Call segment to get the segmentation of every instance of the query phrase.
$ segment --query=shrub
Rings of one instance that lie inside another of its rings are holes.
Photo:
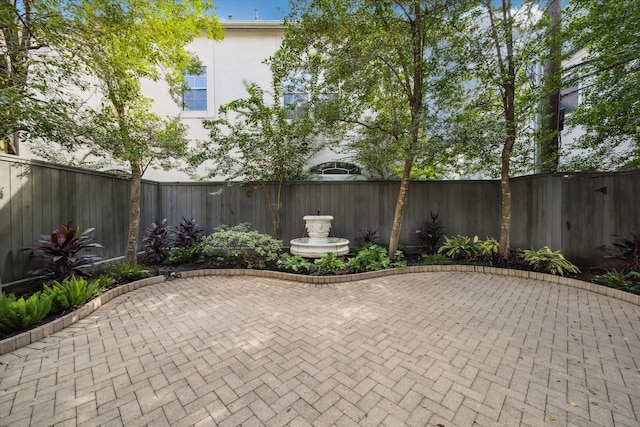
[[[314,261],[314,264],[316,268],[316,272],[321,275],[325,275],[334,274],[344,269],[346,264],[337,258],[333,252],[329,252],[323,257]]]
[[[438,249],[438,254],[443,254],[449,258],[455,260],[478,262],[487,262],[492,265],[498,264],[502,257],[499,253],[499,243],[496,239],[488,238],[485,240],[480,240],[477,235],[473,237],[457,235],[458,236],[450,237],[445,236],[445,243]]]
[[[177,246],[182,247],[190,247],[194,245],[200,241],[203,237],[204,232],[197,223],[195,219],[187,220],[183,215],[182,222],[176,227],[176,231],[174,233],[174,239]]]
[[[440,240],[444,237],[444,228],[440,220],[438,220],[438,214],[430,213],[430,221],[425,221],[416,231],[416,236],[421,243],[423,252],[427,254],[436,254]]]
[[[42,244],[41,246],[25,248],[22,250],[32,250],[42,266],[29,272],[30,275],[42,275],[51,276],[58,281],[75,273],[79,274],[79,267],[87,266],[101,259],[94,254],[82,254],[80,253],[95,248],[103,248],[103,246],[97,242],[97,238],[93,237],[94,228],[90,228],[79,234],[80,226],[73,227],[73,221],[70,221],[66,224],[62,224],[59,230],[57,229],[50,235],[42,235],[38,242]]]
[[[538,250],[523,250],[522,252],[523,260],[531,266],[534,270],[563,276],[566,273],[576,274],[580,272],[580,270],[563,256],[560,251],[552,251],[549,247],[545,246]]]
[[[51,313],[58,313],[67,309],[81,306],[89,300],[101,292],[98,283],[94,282],[90,284],[83,278],[78,278],[71,276],[70,278],[66,278],[61,282],[54,281],[51,288],[45,285],[43,291],[43,295],[50,297],[52,302],[51,309]]]
[[[347,263],[351,270],[355,272],[374,271],[388,268],[391,264],[391,260],[387,255],[387,250],[383,247],[376,245],[371,245],[359,251],[355,257],[348,259]]]
[[[618,289],[627,287],[629,284],[627,281],[627,275],[614,269],[603,274],[594,276],[594,281],[599,284]]]
[[[146,228],[146,234],[142,241],[144,244],[145,253],[144,262],[152,264],[157,264],[162,263],[171,247],[171,238],[167,224],[167,219],[163,219],[162,221],[156,221],[151,224],[151,226]]]
[[[624,271],[627,272],[635,271],[640,272],[640,233],[637,234],[631,233],[629,239],[622,238],[616,235],[613,236],[619,238],[612,244],[617,252],[613,257],[625,262]]]
[[[358,231],[358,236],[356,242],[358,246],[365,246],[371,244],[376,244],[378,240],[378,235],[379,229],[373,230],[369,229],[365,229],[359,232]]]
[[[28,329],[37,324],[50,312],[52,301],[50,297],[37,292],[26,300],[22,297],[18,299],[13,295],[5,296],[0,293],[0,334],[6,335]]]
[[[425,264],[430,265],[450,264],[452,260],[448,257],[444,255],[436,253],[437,254],[423,254],[422,256],[422,260]]]
[[[444,236],[445,242],[438,250],[438,253],[443,254],[448,257],[455,260],[472,260],[482,253],[482,241],[478,239],[478,235],[473,237],[457,235],[453,237]]]
[[[306,273],[310,272],[313,268],[313,264],[306,259],[298,255],[293,256],[287,253],[283,253],[277,263],[277,268],[284,271],[292,273]]]
[[[176,248],[170,251],[167,256],[163,263],[163,264],[168,265],[193,264],[198,263],[203,263],[204,261],[203,253],[202,248],[199,244],[194,244],[190,246],[184,246]]]
[[[257,231],[251,231],[249,224],[244,223],[233,227],[228,227],[224,225],[216,228],[213,233],[205,238],[202,243],[203,253],[210,256],[220,256],[224,258],[226,262],[233,265],[251,268],[255,267],[260,268],[265,268],[269,263],[273,263],[277,259],[282,247],[282,242]]]
[[[111,279],[116,283],[130,282],[148,277],[151,275],[149,270],[138,265],[134,265],[126,263],[114,265],[104,271],[103,275]]]
[[[95,284],[101,291],[102,292],[107,289],[111,287],[114,283],[116,283],[114,279],[105,275],[106,274],[101,274],[100,276],[90,281],[91,285]]]

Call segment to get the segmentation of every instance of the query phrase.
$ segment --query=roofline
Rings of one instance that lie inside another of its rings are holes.
[[[245,30],[284,30],[285,26],[283,21],[275,20],[250,20],[236,21],[230,20],[232,21],[221,21],[222,26],[225,30],[229,29],[230,30],[234,29]]]

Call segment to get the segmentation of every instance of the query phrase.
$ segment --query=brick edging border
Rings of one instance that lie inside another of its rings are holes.
[[[240,269],[206,269],[181,272],[171,277],[180,278],[186,278],[216,276],[250,276],[277,279],[291,281],[319,286],[326,286],[339,283],[345,283],[393,275],[432,272],[472,272],[517,277],[538,280],[582,289],[624,301],[640,306],[640,295],[634,294],[584,281],[553,275],[529,271],[470,265],[424,265],[389,269],[370,272],[332,276],[309,276],[266,270]],[[163,276],[155,276],[126,284],[112,289],[90,301],[82,307],[53,321],[17,335],[0,341],[0,355],[19,349],[67,327],[87,316],[112,299],[139,288],[164,282],[168,279]]]

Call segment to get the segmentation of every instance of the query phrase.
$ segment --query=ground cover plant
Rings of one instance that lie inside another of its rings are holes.
[[[348,259],[347,264],[352,272],[358,272],[373,271],[395,267],[399,267],[406,266],[406,262],[402,261],[403,256],[402,251],[396,251],[396,255],[393,261],[388,255],[387,249],[381,246],[374,244],[367,244],[357,252],[356,256]]]
[[[43,295],[50,297],[52,302],[50,312],[55,314],[66,310],[79,307],[95,296],[99,295],[103,291],[100,287],[100,281],[95,281],[88,283],[84,278],[72,276],[70,278],[66,278],[60,282],[54,281],[52,288],[44,284]]]
[[[27,298],[22,297],[18,298],[14,295],[7,296],[0,294],[0,334],[7,335],[28,329],[36,325],[49,313],[52,303],[51,297],[38,292]]]

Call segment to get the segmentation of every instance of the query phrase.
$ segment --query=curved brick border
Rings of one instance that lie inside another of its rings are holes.
[[[171,278],[184,278],[214,276],[253,276],[299,282],[319,286],[327,286],[333,284],[351,282],[387,276],[413,273],[436,272],[474,272],[533,279],[582,289],[625,301],[640,306],[640,296],[604,286],[569,278],[536,272],[471,265],[427,265],[398,268],[362,273],[332,276],[309,276],[265,270],[239,269],[208,269],[187,271],[176,274]],[[20,334],[0,341],[0,355],[13,351],[37,341],[70,325],[87,316],[112,299],[141,287],[161,283],[166,280],[164,276],[155,276],[117,287],[108,291],[76,310],[53,321]]]

